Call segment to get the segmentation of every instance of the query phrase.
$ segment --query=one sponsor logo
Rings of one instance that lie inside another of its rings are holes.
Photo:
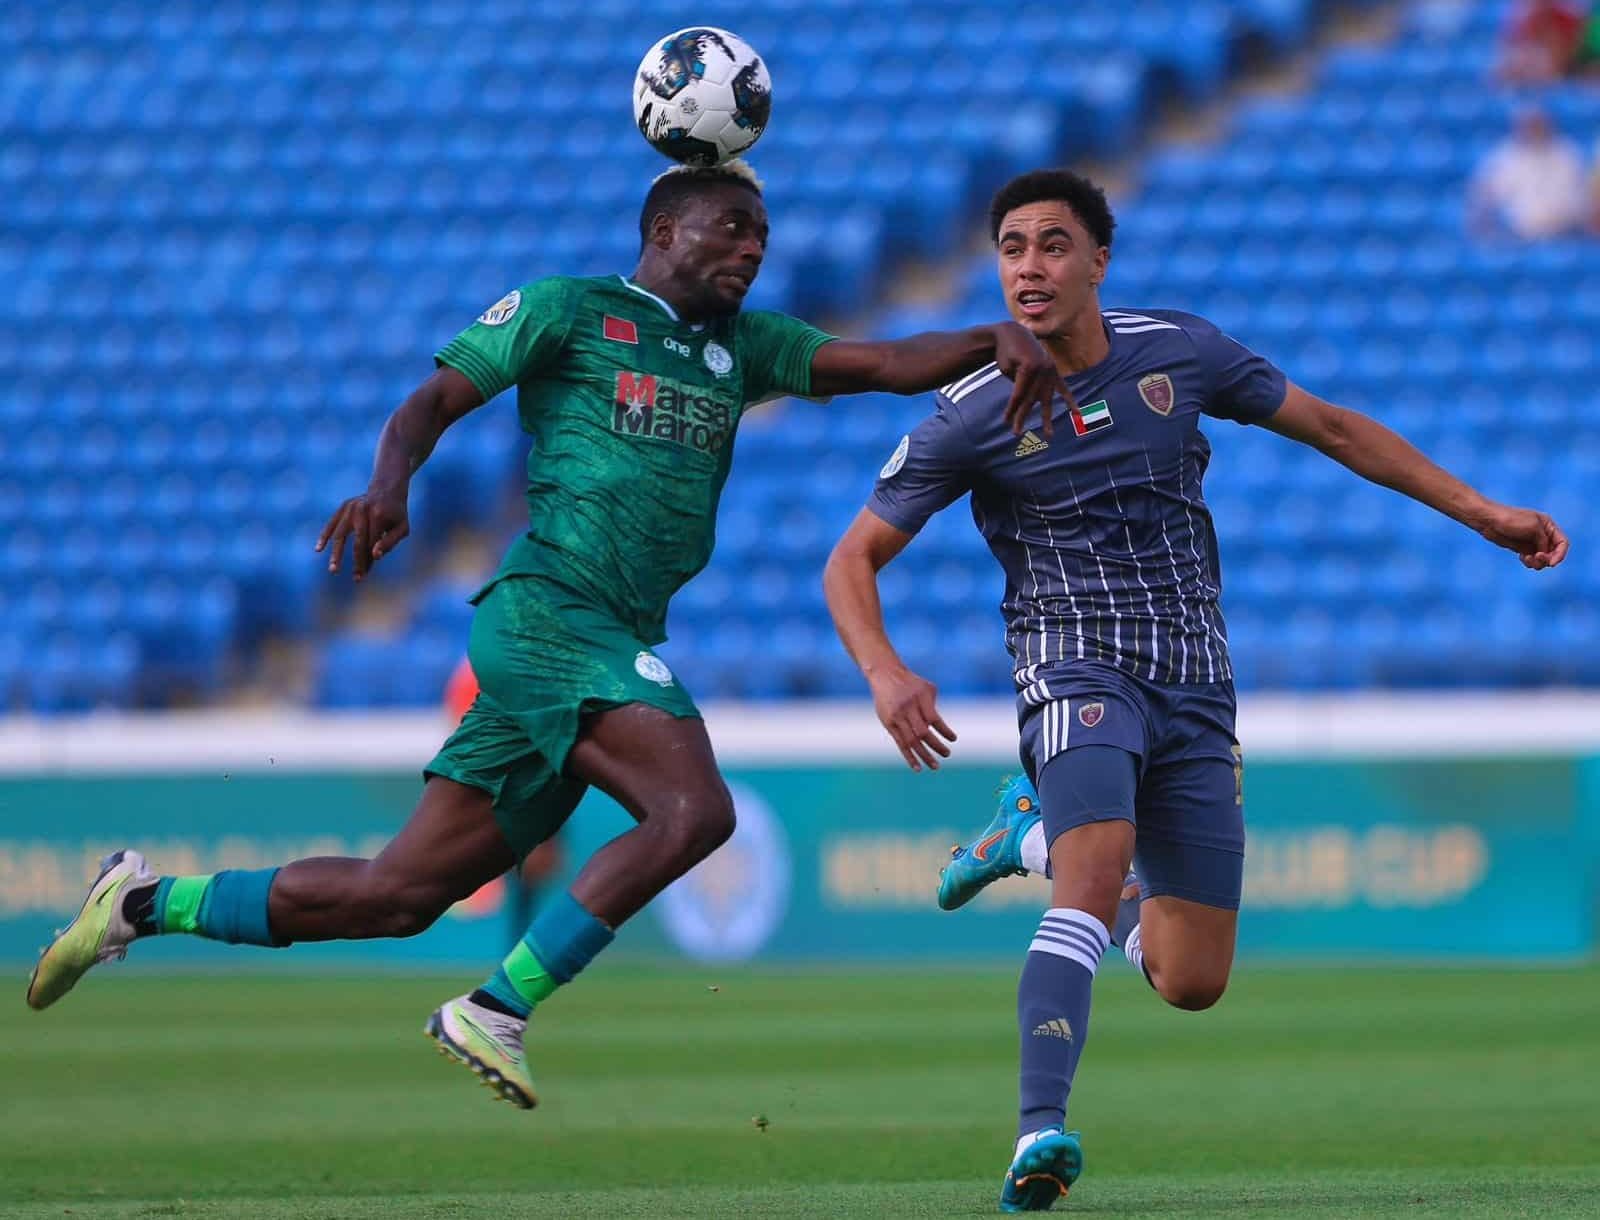
[[[902,438],[891,456],[880,470],[879,475],[880,479],[891,479],[902,469],[909,450],[909,433]]]
[[[653,654],[647,651],[640,651],[637,655],[633,666],[639,675],[649,681],[654,682],[664,687],[673,684],[673,676],[668,666]]]
[[[502,298],[479,316],[478,321],[488,326],[499,326],[510,320],[518,311],[521,301],[521,290],[513,290]]]
[[[1048,448],[1048,443],[1040,437],[1032,430],[1027,430],[1014,450],[1015,456],[1020,457],[1026,457]]]
[[[663,339],[663,344],[666,349],[686,358],[691,355],[691,348],[687,344],[668,336]]]
[[[1078,712],[1078,717],[1082,725],[1087,728],[1094,728],[1104,717],[1104,705],[1101,701],[1080,705]]]
[[[1097,430],[1111,426],[1113,421],[1108,402],[1104,399],[1084,406],[1074,406],[1070,413],[1075,432],[1080,437]]]
[[[733,359],[730,353],[719,344],[713,341],[706,344],[703,350],[703,359],[706,366],[713,374],[719,377],[726,375],[733,368]]]
[[[613,416],[613,430],[618,433],[665,441],[707,454],[721,453],[732,433],[736,416],[734,404],[709,388],[686,385],[664,377],[627,370],[617,372]]]
[[[637,327],[633,321],[613,317],[606,314],[603,318],[603,335],[604,339],[631,344],[638,344]]]
[[[1163,373],[1155,373],[1144,376],[1137,384],[1140,395],[1146,405],[1159,415],[1166,416],[1171,412],[1175,401],[1175,393],[1170,377]]]
[[[1055,1018],[1041,1023],[1033,1028],[1033,1037],[1051,1037],[1071,1041],[1073,1036],[1069,1022],[1063,1018]]]
[[[730,840],[668,889],[651,905],[668,938],[689,957],[710,961],[732,961],[753,957],[782,925],[788,906],[792,875],[790,849],[780,822],[761,795],[741,782],[729,783],[736,811],[736,827]]]

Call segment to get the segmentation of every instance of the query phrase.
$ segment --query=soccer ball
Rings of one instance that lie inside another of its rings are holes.
[[[697,166],[711,166],[730,160],[750,148],[760,138],[769,118],[772,86],[767,68],[755,50],[733,33],[712,27],[691,27],[676,32],[656,42],[642,59],[635,77],[634,114],[639,130],[653,147],[674,160]]]

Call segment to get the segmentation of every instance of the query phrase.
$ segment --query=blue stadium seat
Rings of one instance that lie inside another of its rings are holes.
[[[660,167],[614,101],[640,49],[615,35],[650,16],[637,0],[557,0],[560,44],[525,37],[526,6],[503,0],[258,5],[228,0],[144,8],[68,1],[0,14],[10,56],[0,83],[0,375],[11,392],[0,397],[0,689],[9,702],[52,712],[208,698],[273,634],[305,639],[356,596],[309,547],[335,503],[364,486],[380,421],[429,367],[427,355],[514,281],[546,273],[626,270],[637,249],[631,221],[644,179]],[[1466,236],[1461,200],[1468,176],[1507,123],[1510,101],[1485,85],[1502,15],[1498,5],[1408,8],[1396,42],[1326,54],[1308,94],[1249,101],[1217,143],[1148,157],[1120,211],[1108,302],[1193,308],[1275,359],[1315,392],[1368,409],[1499,495],[1546,501],[1591,533],[1600,444],[1587,393],[1600,369],[1600,247],[1582,240],[1482,248]],[[775,239],[750,304],[829,320],[862,315],[903,260],[947,260],[1002,177],[1062,158],[1123,155],[1162,100],[1209,96],[1253,48],[1300,46],[1325,7],[1308,0],[1058,7],[1027,15],[1049,79],[994,72],[1015,32],[980,0],[774,0],[758,12],[714,2],[695,19],[726,22],[770,53],[781,109],[753,160],[768,176]],[[1475,629],[1515,647],[1477,677],[1494,684],[1600,681],[1592,580],[1564,572],[1528,591],[1473,537],[1256,431],[1214,426],[1213,488],[1243,686],[1431,685],[1463,682]],[[827,629],[817,578],[828,549],[870,491],[872,473],[929,401],[878,399],[762,410],[746,424],[722,511],[719,554],[673,609],[696,692],[760,697],[861,690]],[[464,642],[466,586],[423,575],[454,530],[495,531],[516,502],[527,443],[506,400],[454,429],[413,487],[414,542],[376,569],[376,588],[409,599],[405,630],[390,640],[342,635],[322,648],[316,698],[327,706],[430,704]],[[995,569],[964,512],[952,509],[884,574],[884,603],[949,692],[1002,691]],[[1001,312],[989,255],[976,258],[949,302],[897,306],[869,323],[876,334],[965,325]],[[1562,83],[1544,98],[1559,125],[1580,137],[1600,120],[1600,94]]]

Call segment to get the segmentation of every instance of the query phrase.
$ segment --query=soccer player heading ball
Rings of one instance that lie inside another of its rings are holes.
[[[400,834],[374,859],[315,858],[272,869],[160,878],[134,850],[109,856],[80,913],[43,953],[27,988],[30,1007],[52,1005],[96,962],[121,957],[136,937],[176,932],[253,945],[413,935],[508,868],[559,827],[591,784],[615,798],[639,823],[594,854],[565,893],[544,904],[522,940],[478,990],[443,1004],[427,1021],[427,1033],[505,1098],[527,1109],[537,1100],[523,1045],[529,1014],[611,942],[615,929],[722,843],[734,828],[734,809],[697,709],[681,682],[656,655],[671,595],[709,560],[716,506],[731,463],[734,433],[749,405],[777,396],[923,392],[994,363],[1015,388],[998,411],[1019,432],[1030,411],[1067,392],[1052,360],[1028,330],[1012,322],[882,342],[841,341],[783,314],[740,310],[763,262],[769,227],[759,182],[745,165],[674,169],[653,181],[639,217],[641,253],[631,276],[539,279],[507,294],[437,354],[438,369],[393,412],[382,430],[369,489],[341,504],[316,540],[337,572],[347,541],[357,581],[408,536],[408,484],[449,425],[514,385],[523,428],[534,437],[528,461],[529,530],[512,544],[496,576],[477,594],[468,655],[482,692],[426,771],[422,797]]]
[[[1098,296],[1110,256],[1114,220],[1101,189],[1072,172],[1040,170],[1002,187],[989,210],[1001,284],[1012,316],[1043,342],[1076,398],[1058,403],[1055,435],[1012,436],[994,422],[1012,387],[1003,368],[987,367],[943,387],[932,413],[896,449],[872,497],[828,560],[825,591],[839,634],[869,680],[879,717],[913,770],[937,766],[954,735],[937,710],[935,686],[906,667],[886,638],[875,578],[937,511],[970,493],[973,518],[1005,574],[1006,646],[1012,657],[1024,775],[1004,786],[996,820],[952,860],[940,878],[939,906],[953,910],[997,878],[1027,870],[1049,874],[1053,896],[1025,959],[1017,1001],[1021,1054],[1019,1139],[1002,1190],[1002,1211],[1046,1210],[1082,1171],[1078,1134],[1063,1131],[1066,1102],[1086,1037],[1093,977],[1108,944],[1120,946],[1165,1001],[1184,1009],[1207,1009],[1223,994],[1233,959],[1244,850],[1242,771],[1215,537],[1201,487],[1211,448],[1199,428],[1202,416],[1263,426],[1446,514],[1540,570],[1562,562],[1568,541],[1546,514],[1494,503],[1437,466],[1392,430],[1361,414],[1325,402],[1287,381],[1282,372],[1198,316],[1166,309],[1102,309]]]

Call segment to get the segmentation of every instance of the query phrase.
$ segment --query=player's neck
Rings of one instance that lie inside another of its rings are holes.
[[[694,294],[673,278],[670,272],[642,259],[628,278],[631,282],[667,303],[674,310],[679,320],[687,322],[699,322],[707,320],[697,314]]]
[[[1107,358],[1110,352],[1110,343],[1097,300],[1078,313],[1063,332],[1042,339],[1041,343],[1052,357],[1059,372],[1064,375],[1079,373],[1098,364]]]

